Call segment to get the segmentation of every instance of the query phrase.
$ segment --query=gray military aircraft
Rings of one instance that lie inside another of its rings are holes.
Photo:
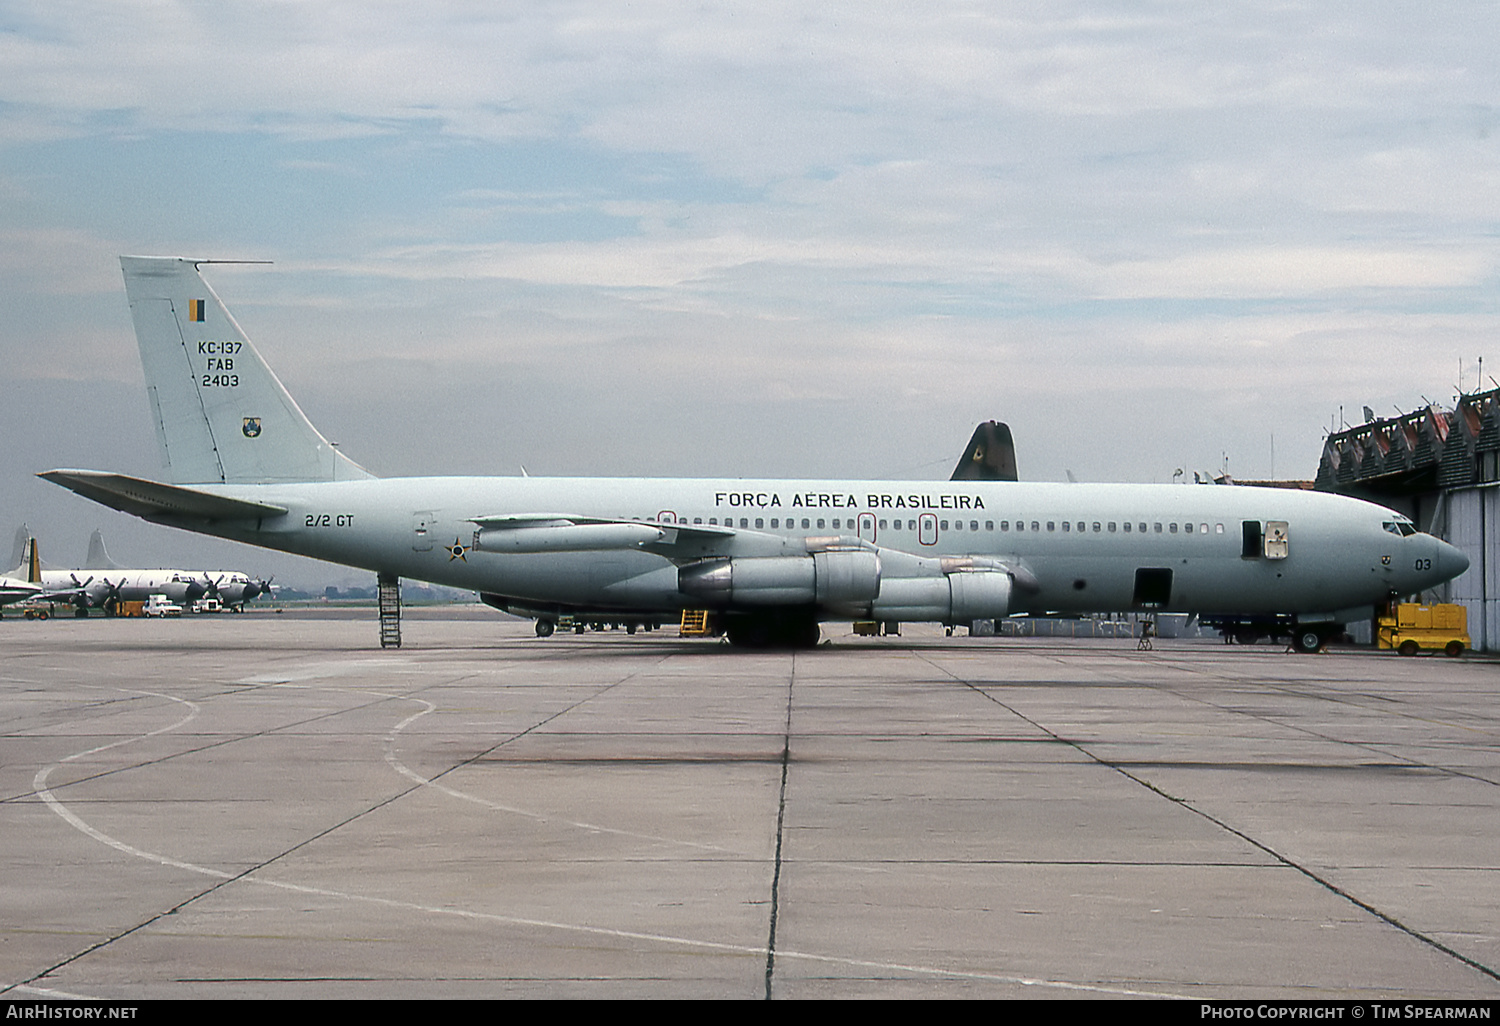
[[[1375,605],[1437,585],[1467,570],[1466,556],[1388,509],[1334,494],[1242,487],[1027,483],[1005,480],[919,481],[453,477],[378,479],[342,454],[313,427],[199,273],[203,261],[164,257],[121,257],[166,483],[100,471],[58,469],[40,475],[91,499],[157,523],[375,571],[385,583],[406,577],[474,591],[496,608],[535,618],[542,634],[561,616],[649,622],[690,608],[716,612],[732,642],[749,646],[815,644],[824,620],[930,621],[959,625],[1021,612],[1177,611],[1287,616],[1302,650],[1315,650],[1348,619],[1367,617]]]
[[[91,557],[89,568],[76,570],[47,567],[40,559],[38,543],[24,523],[17,531],[16,544],[22,555],[17,566],[10,574],[39,586],[41,591],[36,598],[55,603],[72,605],[78,617],[87,617],[90,609],[100,609],[113,616],[122,602],[144,602],[153,594],[164,594],[173,603],[189,605],[209,591],[206,582],[188,571],[172,569],[127,569],[113,565],[97,566]],[[102,538],[98,544],[102,552]]]
[[[232,611],[242,611],[244,603],[270,591],[269,580],[258,581],[239,571],[218,570],[204,571],[134,570],[123,568],[108,557],[101,531],[96,528],[90,536],[87,560],[83,572],[92,572],[111,589],[109,594],[114,600],[131,599],[144,601],[153,591],[167,594],[172,601],[185,604],[211,600]],[[156,585],[153,581],[163,579],[164,574],[166,581],[174,586],[185,582],[181,597],[176,597],[172,588]],[[121,584],[110,585],[107,578],[119,576]],[[72,572],[75,580],[79,572]]]

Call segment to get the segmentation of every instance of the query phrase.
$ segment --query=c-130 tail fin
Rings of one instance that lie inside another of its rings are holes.
[[[337,451],[311,424],[198,271],[200,264],[212,262],[170,257],[120,257],[124,280],[145,374],[150,410],[167,479],[176,484],[305,482],[365,479],[373,476]]]

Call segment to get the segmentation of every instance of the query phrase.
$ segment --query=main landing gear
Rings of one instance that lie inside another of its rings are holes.
[[[816,647],[821,637],[817,618],[810,612],[767,611],[769,612],[727,617],[725,632],[731,644],[741,647],[765,649],[795,649]]]

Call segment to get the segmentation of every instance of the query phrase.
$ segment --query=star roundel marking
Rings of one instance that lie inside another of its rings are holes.
[[[450,562],[456,559],[467,562],[466,553],[472,548],[462,545],[459,538],[455,537],[454,543],[450,546],[443,547],[450,555]]]

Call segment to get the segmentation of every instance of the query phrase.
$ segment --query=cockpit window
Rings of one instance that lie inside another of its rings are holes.
[[[1402,537],[1406,537],[1417,533],[1416,528],[1411,523],[1404,521],[1394,521],[1390,522],[1384,522],[1382,526],[1387,531]]]

